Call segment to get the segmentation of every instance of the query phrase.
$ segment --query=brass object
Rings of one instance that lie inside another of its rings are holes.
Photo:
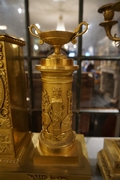
[[[29,127],[28,124],[27,109],[26,102],[25,77],[23,61],[23,56],[22,49],[25,44],[25,42],[19,39],[17,39],[11,36],[5,35],[0,34],[0,168],[3,167],[13,167],[13,166],[17,167],[21,164],[30,139]]]
[[[72,75],[73,71],[77,70],[79,66],[73,66],[73,60],[71,59],[68,60],[67,57],[60,53],[60,47],[70,41],[75,42],[76,36],[82,35],[87,29],[87,23],[82,22],[74,32],[60,31],[51,31],[41,32],[34,24],[29,27],[31,34],[39,38],[40,38],[40,44],[47,43],[54,46],[55,52],[51,55],[46,58],[41,60],[41,65],[36,65],[37,70],[41,71],[42,75],[41,79],[43,84],[42,95],[42,124],[43,124],[39,139],[39,144],[40,148],[44,154],[65,154],[69,152],[74,146],[75,136],[71,128],[72,120],[72,79],[73,81]],[[86,25],[86,29],[81,33],[79,35],[79,29],[83,24]],[[37,35],[33,33],[33,29],[37,30]]]
[[[26,116],[25,86],[22,51],[23,42],[8,36],[1,37],[0,56],[0,74],[1,72],[0,81],[0,113],[2,127],[0,130],[0,151],[3,162],[0,158],[0,180],[7,179],[11,180],[15,179],[36,180],[79,180],[87,180],[91,179],[91,170],[86,147],[83,135],[77,135],[73,132],[71,127],[72,123],[72,83],[73,79],[72,75],[73,71],[77,70],[79,66],[75,66],[72,59],[67,59],[67,57],[60,53],[60,47],[69,41],[76,42],[76,37],[84,33],[78,33],[79,29],[82,25],[86,25],[84,32],[87,30],[87,23],[83,22],[76,28],[74,32],[51,31],[40,33],[38,32],[41,44],[44,42],[51,44],[55,47],[55,52],[46,58],[41,60],[41,65],[36,65],[36,67],[42,74],[42,122],[43,126],[40,134],[34,134],[29,144],[30,134],[28,131],[28,120]],[[31,33],[33,27],[37,28],[33,24],[30,28]],[[41,34],[43,35],[41,39]],[[12,48],[16,47],[16,49]]]
[[[104,145],[103,149],[99,152],[98,153],[98,158],[97,156],[98,161],[98,165],[100,169],[102,175],[105,180],[107,180],[116,179],[116,180],[120,179],[120,140],[118,139],[105,139],[104,141]],[[103,26],[106,32],[106,35],[113,41],[115,41],[116,46],[120,46],[119,41],[120,43],[120,38],[118,37],[116,37],[116,33],[113,37],[111,33],[112,26],[116,24],[118,22],[113,20],[112,20],[114,16],[114,12],[116,11],[120,11],[120,1],[116,3],[113,3],[104,5],[98,9],[99,14],[100,13],[103,13],[105,22],[100,23],[100,26]]]
[[[105,139],[104,141],[104,145],[103,149],[99,152],[98,153],[98,165],[102,174],[103,178],[107,180],[116,179],[116,180],[120,179],[120,140],[118,139]]]
[[[75,168],[73,174],[81,179],[83,178],[83,173],[85,179],[91,179],[91,172],[89,163],[88,159],[84,156],[85,146],[82,150],[81,140],[77,140],[75,132],[73,132],[71,127],[72,123],[72,83],[73,79],[72,74],[74,71],[78,69],[78,66],[73,64],[73,60],[68,58],[60,53],[61,46],[69,42],[76,43],[76,37],[81,35],[87,31],[89,25],[85,22],[81,22],[78,26],[73,32],[63,31],[54,31],[56,30],[51,31],[41,32],[35,25],[31,25],[29,28],[31,34],[40,39],[40,44],[47,43],[54,46],[54,53],[46,58],[41,60],[41,65],[36,65],[36,69],[41,72],[42,76],[41,78],[42,84],[42,129],[38,138],[38,142],[33,154],[33,163],[35,167],[40,167],[42,163],[42,165],[47,166],[47,164],[51,164],[51,166],[55,166],[59,167],[59,169],[63,168],[64,164],[69,167]],[[82,25],[85,25],[86,27],[84,31],[79,33],[80,29]],[[37,35],[33,32],[34,28],[37,32]],[[61,173],[58,169],[57,174]],[[71,176],[66,178],[71,179]]]
[[[112,3],[101,6],[98,10],[99,13],[103,13],[104,19],[105,21],[100,23],[99,25],[103,27],[104,27],[106,34],[109,38],[110,39],[113,41],[115,41],[116,46],[118,46],[120,39],[118,36],[117,38],[115,33],[114,37],[111,33],[111,30],[113,26],[114,25],[118,23],[118,21],[113,20],[114,15],[114,11],[120,11],[120,1],[116,3]]]
[[[71,41],[73,44],[76,43],[76,39],[75,38],[80,36],[86,32],[88,28],[88,24],[87,23],[83,21],[83,22],[80,23],[77,28],[74,28],[76,29],[72,32],[64,31],[58,31],[54,30],[42,32],[40,29],[38,29],[36,25],[32,24],[31,26],[30,24],[29,30],[32,35],[40,39],[40,44],[43,44],[45,42],[51,45],[56,46],[54,45],[59,45],[59,47]],[[79,33],[80,29],[83,25],[86,26],[85,30],[83,32]],[[32,31],[35,29],[38,34],[36,34]]]
[[[27,180],[89,180],[91,171],[90,167],[88,163],[88,155],[86,149],[86,145],[84,140],[84,136],[79,134],[76,135],[76,140],[80,143],[78,151],[79,151],[79,156],[78,163],[73,162],[71,164],[70,157],[66,157],[64,156],[59,159],[60,160],[60,164],[58,164],[58,161],[54,159],[56,158],[53,155],[53,161],[50,162],[49,160],[49,156],[44,156],[43,158],[43,162],[42,162],[37,165],[33,163],[33,158],[34,158],[33,154],[34,150],[34,146],[36,146],[36,142],[37,142],[39,137],[39,133],[34,133],[32,139],[32,140],[27,149],[25,160],[21,167],[18,168],[16,172],[14,169],[15,168],[10,168],[7,170],[3,170],[5,169],[1,167],[0,172],[0,180],[5,180],[3,179],[10,180],[22,180],[20,179]],[[50,163],[53,162],[52,164]],[[46,158],[46,162],[45,160]]]

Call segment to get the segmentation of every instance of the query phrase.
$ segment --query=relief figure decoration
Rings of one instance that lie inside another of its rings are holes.
[[[61,126],[62,132],[68,132],[72,130],[71,128],[72,122],[72,115],[73,117],[72,110],[72,91],[69,89],[67,92],[66,97],[67,95],[67,114],[63,121],[62,122]]]
[[[10,151],[11,142],[10,141],[9,135],[3,134],[5,133],[0,133],[0,154],[6,152],[6,151]]]
[[[49,114],[51,111],[51,104],[50,103],[48,94],[46,90],[43,90],[42,95],[42,122],[44,133],[47,132],[48,132],[48,127],[51,122],[51,119]]]
[[[51,118],[51,123],[48,128],[48,129],[53,135],[53,136],[57,138],[57,136],[61,135],[61,124],[63,117],[64,107],[62,99],[62,91],[61,87],[57,86],[56,86],[54,87],[53,88],[52,95],[51,110],[50,116]]]

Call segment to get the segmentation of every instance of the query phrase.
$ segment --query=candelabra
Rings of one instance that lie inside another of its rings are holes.
[[[72,90],[73,72],[79,68],[78,65],[74,65],[73,60],[60,53],[61,46],[69,42],[76,43],[76,38],[86,32],[88,28],[88,24],[85,22],[81,22],[73,32],[63,31],[49,31],[41,32],[34,24],[29,27],[30,33],[40,39],[40,44],[47,43],[54,46],[54,53],[46,58],[40,60],[41,64],[36,65],[36,69],[41,72],[42,90],[42,129],[40,133],[34,133],[32,139],[29,129],[27,114],[25,80],[25,74],[23,64],[22,46],[26,43],[9,35],[0,35],[0,180],[4,179],[14,180],[12,179],[39,180],[69,180],[73,179],[78,180],[90,180],[92,175],[86,147],[84,137],[82,134],[76,134],[72,129]],[[79,32],[83,24],[86,28],[83,32]],[[35,34],[33,30],[36,30],[38,34]]]
[[[73,131],[71,126],[72,124],[72,83],[73,79],[72,74],[74,71],[78,69],[78,65],[74,65],[72,59],[69,59],[64,55],[60,53],[60,48],[65,44],[71,41],[73,44],[76,43],[76,37],[80,36],[86,32],[88,28],[88,24],[85,22],[81,22],[78,26],[73,32],[52,30],[43,32],[36,27],[35,25],[31,25],[29,28],[31,34],[36,37],[40,39],[40,44],[47,43],[54,46],[54,53],[50,55],[46,58],[41,60],[41,65],[36,65],[36,69],[41,72],[42,90],[42,129],[39,135],[38,142],[35,150],[33,154],[33,161],[34,165],[40,167],[42,163],[45,166],[50,165],[52,169],[51,171],[54,171],[54,166],[59,167],[57,171],[57,176],[61,173],[61,169],[66,169],[67,171],[66,177],[69,179],[71,178],[71,175],[76,174],[73,178],[87,179],[91,179],[91,170],[86,152],[86,149],[83,135],[76,135]],[[83,32],[79,32],[82,26],[82,25],[87,26]],[[37,34],[34,33],[36,29]],[[70,172],[72,166],[72,173]],[[63,174],[65,173],[63,170]]]
[[[98,10],[99,13],[103,13],[104,19],[105,21],[100,23],[99,25],[103,27],[104,27],[106,34],[110,40],[111,38],[111,40],[116,42],[115,43],[118,47],[119,45],[120,37],[117,37],[117,36],[115,33],[114,36],[111,34],[111,30],[114,25],[118,23],[118,21],[114,20],[113,19],[115,10],[116,11],[118,11],[119,13],[120,9],[120,1],[116,3],[114,3],[106,4],[100,7]]]
[[[120,179],[120,140],[118,139],[105,139],[104,141],[104,145],[103,149],[99,152],[98,153],[98,165],[104,178],[104,179],[108,180],[113,179]],[[120,1],[116,3],[112,3],[101,6],[98,10],[99,13],[103,13],[104,19],[105,21],[99,24],[100,26],[104,27],[106,34],[110,40],[115,41],[115,45],[118,46],[120,46],[120,38],[116,36],[116,33],[114,36],[111,34],[111,30],[113,26],[113,25],[117,24],[117,21],[113,20],[115,10],[116,11],[120,12]]]

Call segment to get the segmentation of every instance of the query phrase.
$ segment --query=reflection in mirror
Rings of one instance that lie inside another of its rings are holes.
[[[79,122],[77,128],[78,133],[81,133],[85,135],[85,136],[96,137],[114,137],[116,133],[117,116],[117,114],[111,114],[113,113],[109,114],[103,113],[102,114],[98,113],[81,113],[79,117]]]
[[[120,71],[120,65],[119,61],[112,60],[112,61],[107,60],[99,61],[95,60],[97,61],[84,60],[86,61],[82,61],[81,66],[81,107],[103,108],[118,108],[119,96],[119,89]]]

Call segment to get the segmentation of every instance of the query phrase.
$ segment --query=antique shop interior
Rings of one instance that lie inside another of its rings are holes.
[[[101,7],[106,4],[110,4],[110,9],[112,4],[120,2],[117,0],[41,0],[0,0],[0,36],[5,35],[9,40],[8,36],[14,37],[19,39],[19,43],[26,42],[21,45],[23,54],[23,69],[22,68],[19,61],[13,62],[11,60],[10,71],[8,67],[8,74],[11,88],[10,89],[11,96],[13,95],[13,99],[11,98],[13,103],[11,107],[14,108],[15,104],[19,104],[23,101],[19,99],[20,88],[20,84],[22,81],[19,76],[23,77],[23,71],[25,74],[25,85],[22,85],[22,90],[25,96],[27,109],[28,131],[35,133],[41,132],[42,128],[42,107],[44,103],[42,97],[43,95],[42,88],[47,86],[43,85],[42,81],[46,82],[47,76],[42,80],[42,73],[37,70],[36,66],[44,62],[41,60],[51,56],[54,52],[54,46],[45,42],[42,45],[40,38],[38,38],[39,32],[46,32],[51,30],[66,31],[73,32],[77,28],[79,23],[84,21],[83,26],[80,26],[80,31],[87,31],[80,36],[76,37],[76,43],[69,42],[61,46],[60,51],[64,57],[67,57],[68,61],[73,60],[73,64],[76,68],[72,74],[73,79],[72,84],[72,130],[76,132],[76,134],[83,134],[85,138],[106,138],[120,137],[120,58],[120,43],[119,45],[120,37],[120,8],[114,11],[114,16],[110,25],[110,30],[114,40],[110,39],[106,33],[108,26],[106,25],[109,20],[105,20],[104,13],[105,7]],[[6,116],[7,113],[3,107],[3,103],[2,96],[6,97],[6,92],[2,94],[0,89],[0,129],[2,126],[2,115]],[[30,178],[35,180],[52,179],[51,177],[33,176],[31,174]],[[19,114],[14,116],[19,119],[21,123],[13,121],[13,127],[17,123],[19,127],[23,122],[23,126],[27,126],[24,121],[19,118]],[[1,89],[5,87],[4,80],[4,75],[0,72],[0,83]],[[37,29],[30,33],[30,25],[34,24]],[[6,55],[0,54],[0,60],[5,57],[9,56],[5,50]],[[11,44],[15,52],[17,47],[15,43]],[[61,103],[60,97],[61,89],[59,89],[59,96],[58,101]],[[2,53],[3,45],[0,45],[0,52]],[[0,62],[0,68],[3,68],[2,64]],[[87,22],[88,29],[85,29]],[[6,125],[6,123],[3,127],[3,132]],[[59,179],[62,180],[67,180],[67,178]],[[12,50],[7,52],[12,54]],[[55,97],[51,97],[55,102]],[[60,178],[52,178],[57,180]],[[15,84],[14,80],[18,82]],[[0,132],[0,138],[2,137]],[[34,161],[36,162],[37,157]],[[17,144],[15,148],[17,149]]]

